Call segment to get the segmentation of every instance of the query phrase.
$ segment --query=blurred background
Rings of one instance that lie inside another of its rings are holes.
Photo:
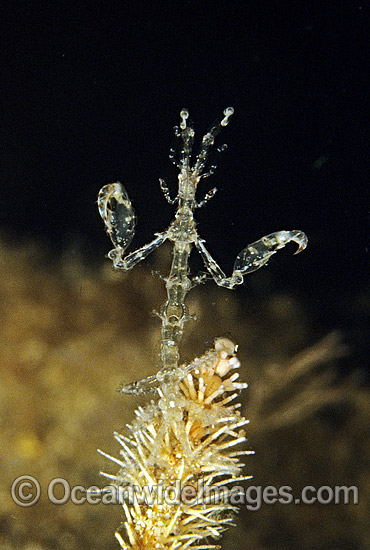
[[[22,510],[10,500],[10,483],[19,475],[29,473],[40,479],[42,487],[59,475],[81,485],[104,484],[97,472],[107,466],[94,449],[117,453],[111,433],[128,423],[139,400],[120,397],[114,390],[122,382],[156,372],[159,334],[158,320],[150,315],[164,300],[163,282],[150,271],[168,272],[170,250],[165,247],[128,275],[114,274],[105,256],[111,246],[96,208],[97,193],[102,185],[119,180],[126,186],[139,220],[133,247],[141,246],[169,225],[174,210],[164,199],[157,182],[161,176],[176,195],[177,174],[168,157],[181,107],[188,107],[199,139],[229,104],[236,112],[216,143],[228,143],[228,149],[211,160],[219,166],[214,176],[201,182],[200,195],[216,185],[219,193],[195,215],[207,247],[226,272],[231,271],[235,257],[244,246],[276,230],[301,229],[307,233],[310,245],[301,255],[293,257],[293,245],[277,254],[266,268],[250,276],[245,285],[229,293],[210,282],[189,294],[190,311],[197,313],[199,321],[188,326],[183,349],[184,362],[204,352],[216,336],[225,335],[238,342],[247,383],[243,413],[251,419],[249,440],[257,455],[247,465],[256,485],[317,485],[354,484],[360,487],[359,505],[266,506],[257,512],[241,511],[237,528],[226,535],[223,548],[277,549],[369,549],[368,505],[370,493],[369,450],[369,203],[368,6],[340,0],[333,5],[324,2],[216,3],[181,2],[161,7],[143,2],[97,3],[87,7],[9,3],[3,10],[3,55],[4,108],[1,161],[2,174],[0,272],[1,295],[0,404],[1,437],[0,488],[0,539],[2,548],[33,550],[96,548],[116,549],[113,533],[121,520],[120,510],[102,506],[52,506],[43,492],[39,505]],[[201,269],[201,261],[194,255],[192,271]]]

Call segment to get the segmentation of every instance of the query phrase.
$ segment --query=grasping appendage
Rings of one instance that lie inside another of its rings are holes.
[[[185,303],[185,295],[201,278],[190,279],[188,263],[190,253],[193,245],[197,248],[209,273],[218,285],[231,289],[242,283],[245,275],[256,270],[265,265],[274,253],[292,241],[298,244],[297,254],[307,246],[307,236],[301,231],[281,231],[268,235],[243,249],[236,258],[232,275],[228,278],[204,246],[204,242],[198,234],[193,214],[194,209],[204,205],[215,193],[215,188],[198,203],[195,196],[199,180],[211,174],[214,167],[205,172],[208,157],[216,136],[228,122],[234,111],[231,106],[224,110],[222,119],[204,135],[199,152],[192,165],[191,160],[195,132],[187,122],[190,113],[184,108],[180,113],[180,125],[174,129],[181,142],[178,183],[178,195],[172,200],[164,180],[160,180],[160,185],[168,203],[178,205],[174,219],[166,231],[154,234],[156,239],[124,257],[125,251],[130,244],[134,235],[135,221],[134,211],[125,189],[119,182],[104,186],[99,193],[98,204],[100,214],[115,248],[108,255],[116,269],[127,271],[132,268],[168,239],[173,243],[173,258],[169,276],[165,279],[166,283],[167,299],[159,314],[162,321],[161,348],[160,352],[162,367],[159,373],[146,381],[146,387],[140,382],[124,387],[122,391],[130,393],[138,393],[148,390],[150,383],[170,375],[178,368],[179,358],[179,343],[183,333],[184,323],[191,318]]]

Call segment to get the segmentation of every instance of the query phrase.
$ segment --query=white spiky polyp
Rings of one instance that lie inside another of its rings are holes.
[[[132,500],[122,502],[125,515],[125,526],[128,539],[126,543],[120,533],[115,533],[122,549],[153,550],[217,549],[215,544],[198,545],[204,537],[218,538],[223,530],[231,523],[236,508],[230,500],[230,491],[224,491],[227,484],[236,483],[251,476],[241,476],[242,465],[240,457],[253,451],[235,451],[234,447],[245,441],[243,426],[248,423],[241,415],[238,409],[239,405],[232,402],[247,384],[237,383],[239,362],[235,355],[235,347],[229,340],[222,338],[215,341],[215,348],[195,360],[186,368],[187,374],[181,379],[175,376],[159,388],[159,400],[138,408],[134,422],[129,425],[129,435],[115,434],[116,439],[122,447],[119,460],[102,452],[102,454],[121,466],[118,475],[104,474],[121,489],[135,488]]]

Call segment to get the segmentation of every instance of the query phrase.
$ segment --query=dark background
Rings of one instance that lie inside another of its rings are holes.
[[[172,127],[179,122],[179,110],[188,106],[199,138],[219,116],[227,105],[235,106],[235,115],[217,143],[227,141],[229,148],[217,161],[217,173],[201,185],[205,191],[216,185],[219,191],[215,198],[197,214],[200,232],[212,254],[228,272],[239,250],[266,234],[283,229],[302,229],[309,237],[309,248],[298,257],[291,257],[292,248],[271,260],[269,268],[277,288],[291,288],[321,308],[326,325],[356,323],[369,306],[348,318],[338,305],[367,292],[369,268],[369,108],[368,51],[369,6],[361,2],[222,2],[206,3],[189,1],[156,7],[157,2],[98,2],[80,8],[59,3],[52,5],[12,4],[5,15],[3,80],[5,84],[5,120],[3,124],[1,222],[4,237],[13,243],[35,239],[46,244],[54,257],[69,248],[72,254],[78,249],[91,261],[99,262],[111,246],[96,210],[96,195],[103,184],[119,180],[125,184],[139,219],[133,247],[143,244],[168,225],[174,212],[161,195],[157,178],[164,177],[175,195],[177,175],[167,156],[174,141]]]

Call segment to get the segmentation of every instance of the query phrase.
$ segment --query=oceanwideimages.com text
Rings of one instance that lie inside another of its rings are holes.
[[[264,505],[280,504],[285,505],[301,505],[358,504],[359,496],[357,486],[330,486],[326,485],[318,487],[307,485],[301,490],[299,495],[295,495],[292,487],[288,486],[277,487],[273,486],[250,485],[246,487],[236,485],[229,487],[222,485],[208,485],[199,479],[197,487],[187,484],[181,484],[180,479],[169,485],[161,481],[156,485],[139,487],[134,485],[124,486],[109,485],[103,488],[95,486],[87,487],[80,485],[71,486],[65,478],[55,478],[45,487],[46,495],[50,502],[56,505],[63,505],[71,502],[77,505],[87,504],[94,505],[102,503],[106,505],[127,503],[132,504],[146,504],[150,506],[163,504],[170,505],[189,505],[226,503],[237,506],[244,505],[249,511],[257,511]],[[12,500],[21,507],[27,507],[35,505],[40,500],[42,492],[41,486],[37,479],[29,475],[24,475],[15,479],[11,487]]]

